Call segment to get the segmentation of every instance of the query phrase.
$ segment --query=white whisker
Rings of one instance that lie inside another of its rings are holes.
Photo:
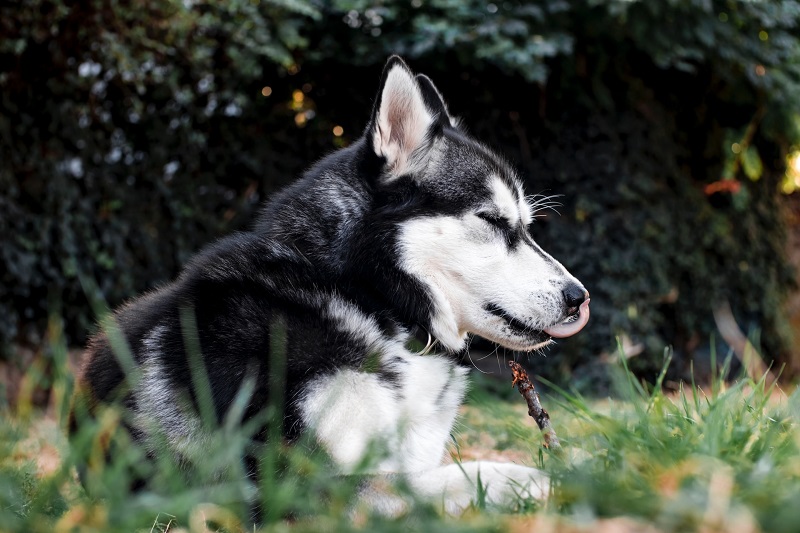
[[[551,210],[560,216],[561,214],[557,208],[563,206],[563,204],[555,199],[564,196],[562,195],[555,195],[533,194],[525,196],[525,201],[529,208],[533,218],[540,218],[546,216],[546,215],[543,211]]]

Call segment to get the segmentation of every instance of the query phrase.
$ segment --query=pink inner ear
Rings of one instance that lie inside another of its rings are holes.
[[[402,147],[406,144],[405,139],[405,134],[403,120],[403,114],[401,106],[396,106],[389,110],[389,115],[388,120],[391,130],[389,133],[389,143],[394,142],[398,144]]]
[[[396,175],[408,172],[412,153],[423,143],[433,118],[425,105],[419,88],[411,73],[401,66],[396,66],[389,72],[382,92],[380,108],[378,114],[374,139],[374,148],[377,153],[387,158],[388,165],[391,173]]]

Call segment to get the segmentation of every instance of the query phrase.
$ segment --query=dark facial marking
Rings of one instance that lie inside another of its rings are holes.
[[[484,309],[491,314],[499,317],[506,321],[513,330],[523,334],[530,334],[531,328],[526,325],[525,323],[514,317],[497,304],[492,303],[484,304]]]
[[[540,338],[539,342],[543,342],[549,339],[549,336],[545,335],[543,332],[534,330],[523,322],[513,316],[499,305],[494,303],[489,303],[484,305],[484,309],[491,314],[499,317],[507,323],[510,329],[521,336],[530,337],[536,336]]]
[[[479,212],[476,215],[486,222],[502,235],[510,251],[511,250],[515,249],[520,242],[522,238],[520,227],[516,228],[512,227],[508,220],[504,217],[498,214],[491,212]]]
[[[534,240],[530,234],[526,231],[522,231],[521,234],[522,240],[526,242],[547,264],[551,265],[556,268],[556,261],[539,246]]]

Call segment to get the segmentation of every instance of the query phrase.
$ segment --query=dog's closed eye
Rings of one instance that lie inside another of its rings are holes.
[[[480,218],[498,229],[505,230],[509,229],[509,224],[506,218],[499,215],[495,213],[489,212],[482,212],[475,214]]]

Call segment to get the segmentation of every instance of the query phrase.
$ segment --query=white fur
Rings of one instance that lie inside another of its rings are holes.
[[[522,217],[521,208],[523,204],[516,199],[512,191],[500,177],[494,175],[489,178],[488,182],[491,193],[490,202],[488,206],[489,209],[495,209],[514,227],[520,224]],[[527,205],[525,205],[527,211]]]
[[[528,203],[525,196],[521,186],[517,186],[518,196],[519,198],[518,203],[518,207],[522,222],[527,227],[533,220],[533,215],[531,207]]]
[[[327,303],[327,313],[329,318],[337,322],[340,328],[361,341],[375,349],[381,349],[387,340],[381,333],[380,329],[375,319],[362,313],[353,305],[339,298],[333,297]]]
[[[179,398],[172,383],[166,379],[161,363],[162,353],[161,339],[167,328],[161,325],[155,327],[142,341],[145,348],[145,359],[141,367],[142,370],[136,393],[137,409],[133,421],[134,425],[150,436],[146,441],[152,447],[161,439],[166,439],[169,449],[183,458],[194,459],[200,458],[204,452],[209,435],[202,430],[202,423],[190,406],[186,405],[187,398]]]

